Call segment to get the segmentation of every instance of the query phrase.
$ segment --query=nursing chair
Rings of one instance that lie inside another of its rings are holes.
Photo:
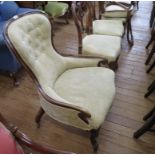
[[[110,1],[102,2],[104,1],[99,1],[99,18],[101,19],[114,20],[118,20],[123,22],[126,30],[127,32],[126,37],[127,35],[127,40],[130,46],[132,46],[134,42],[132,30],[131,21],[133,15],[135,10],[134,7],[134,6],[131,2],[130,4],[119,2],[114,1]]]
[[[72,5],[72,13],[76,28],[77,28],[78,36],[78,44],[79,54],[85,55],[88,56],[99,56],[104,58],[108,60],[108,63],[111,69],[116,70],[118,67],[118,59],[120,55],[121,49],[121,38],[120,36],[104,35],[96,34],[92,34],[92,12],[87,2],[73,2]],[[84,6],[85,4],[85,10],[83,10],[81,6]]]
[[[18,127],[12,124],[8,123],[6,119],[0,114],[0,154],[21,154],[28,153],[28,150],[32,152],[29,153],[39,153],[46,154],[44,153],[54,154],[52,153],[57,154],[55,153],[63,154],[67,153],[68,154],[72,152],[63,151],[55,149],[51,146],[43,145],[33,141],[29,138],[23,133],[18,129]],[[22,146],[27,147],[27,149],[22,148]]]
[[[114,80],[115,76],[113,71],[105,67],[97,67],[100,65],[106,64],[106,60],[100,57],[96,57],[64,56],[57,53],[54,47],[51,39],[51,35],[52,27],[48,18],[44,13],[40,12],[30,13],[24,14],[21,16],[16,16],[8,23],[4,34],[7,44],[12,50],[18,59],[23,65],[34,80],[37,87],[40,98],[40,103],[41,107],[38,114],[37,113],[36,121],[39,125],[40,120],[43,114],[45,113],[54,119],[58,121],[67,125],[75,127],[86,131],[90,131],[91,135],[90,138],[95,152],[97,149],[97,143],[96,138],[98,134],[99,129],[104,121],[107,114],[110,108],[115,95],[115,82]]]

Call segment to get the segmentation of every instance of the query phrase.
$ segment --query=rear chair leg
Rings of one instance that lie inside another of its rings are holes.
[[[144,121],[148,119],[152,116],[155,111],[155,106],[153,109],[146,114],[143,118]]]
[[[96,139],[98,137],[100,128],[96,130],[96,129],[91,130],[90,133],[91,131],[90,140],[93,147],[94,152],[97,152],[98,148],[98,143]]]
[[[37,128],[41,127],[40,126],[40,121],[42,117],[45,112],[42,108],[41,106],[36,116],[35,121],[37,124]]]
[[[138,138],[146,132],[149,131],[151,131],[152,126],[155,124],[155,112],[147,121],[140,129],[135,132],[133,136],[135,136],[133,137],[137,139]]]

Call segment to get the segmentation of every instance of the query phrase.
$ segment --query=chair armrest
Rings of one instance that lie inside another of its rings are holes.
[[[86,123],[87,124],[89,124],[89,119],[91,116],[91,114],[87,111],[89,110],[87,110],[82,107],[77,106],[68,102],[64,100],[64,101],[60,99],[57,98],[56,100],[54,97],[50,97],[49,95],[45,93],[41,86],[40,86],[38,82],[38,91],[43,98],[48,102],[55,105],[63,108],[70,109],[77,112],[80,119]]]
[[[69,69],[77,67],[94,67],[96,66],[100,67],[101,65],[105,65],[104,66],[109,68],[108,64],[108,60],[104,58],[100,57],[89,56],[77,55],[67,55],[63,54],[63,55],[66,59],[68,62]]]

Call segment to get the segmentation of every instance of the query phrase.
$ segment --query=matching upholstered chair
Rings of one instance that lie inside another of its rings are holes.
[[[122,37],[124,33],[124,29],[123,22],[120,20],[113,20],[115,19],[111,20],[101,19],[97,20],[96,15],[95,2],[87,2],[87,6],[88,4],[92,12],[92,23],[91,21],[92,25],[91,24],[92,28],[92,33],[95,34],[107,35],[116,36]]]
[[[92,24],[92,12],[89,6],[86,2],[73,2],[72,5],[72,12],[76,27],[77,27],[78,35],[78,42],[79,54],[90,56],[99,56],[104,58],[108,60],[109,65],[111,69],[116,70],[118,66],[117,62],[121,51],[121,37],[118,36],[108,35],[92,34],[91,26]],[[83,5],[86,10],[83,11],[81,7]]]
[[[70,152],[58,150],[54,149],[52,146],[48,146],[42,145],[38,143],[33,141],[30,139],[23,133],[18,129],[18,127],[12,124],[9,124],[4,117],[0,114],[0,154],[21,154],[28,153],[27,151],[31,149],[32,152],[30,152],[31,154],[34,150],[36,154],[36,152],[45,154],[46,153],[54,154],[58,153],[62,154],[66,153],[69,154]],[[24,149],[22,147],[22,146],[26,146],[28,148],[25,152]]]
[[[127,32],[127,39],[130,45],[133,45],[133,36],[132,32],[131,19],[135,10],[134,11],[134,6],[131,2],[130,4],[120,2],[110,1],[105,2],[99,1],[99,15],[101,20],[101,18],[111,20],[111,19],[114,20],[119,20],[123,22],[126,28]]]
[[[48,1],[46,5],[44,7],[44,11],[50,16],[52,20],[59,17],[64,16],[65,16],[66,23],[68,24],[68,19],[69,7],[67,3],[60,2]]]
[[[40,98],[40,103],[41,107],[39,112],[36,118],[36,122],[39,124],[41,117],[44,113],[44,112],[54,119],[67,125],[82,129],[82,130],[91,131],[91,141],[96,152],[97,146],[96,137],[98,134],[99,129],[104,121],[113,101],[115,94],[115,75],[113,71],[107,68],[103,67],[98,67],[98,65],[106,63],[105,59],[101,57],[85,57],[79,56],[75,57],[63,56],[57,53],[51,41],[51,34],[52,28],[47,16],[41,12],[34,12],[12,18],[7,25],[4,35],[8,46],[14,53],[18,59],[28,71],[34,80],[38,89],[39,94]],[[117,38],[113,41],[120,42]]]

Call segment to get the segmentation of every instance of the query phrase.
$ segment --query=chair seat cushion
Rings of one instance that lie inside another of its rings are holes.
[[[121,18],[127,18],[128,12],[127,10],[120,6],[116,5],[110,5],[111,6],[107,6],[105,9],[105,11],[103,15],[104,17],[108,17]],[[132,15],[133,6],[130,8],[130,12]]]
[[[88,110],[91,114],[90,128],[94,129],[99,127],[103,122],[111,106],[113,99],[115,95],[114,73],[112,70],[106,68],[100,67],[89,67],[85,68],[81,68],[71,69],[66,71],[57,79],[55,84],[54,87],[55,92],[61,97],[77,106],[81,107]]]
[[[118,18],[108,17],[104,17],[104,14],[102,14],[102,19],[107,20],[118,20],[124,23],[127,21],[127,18]]]
[[[24,153],[22,149],[12,136],[9,130],[0,122],[0,154],[20,154]]]
[[[45,7],[45,12],[54,18],[56,17],[63,16],[66,12],[68,9],[68,4],[59,2],[50,2],[52,1],[48,2],[48,3]]]
[[[93,22],[93,33],[96,34],[110,35],[115,36],[120,36],[120,37],[122,36],[124,31],[124,27],[122,21],[116,20],[96,20],[94,21]]]
[[[121,50],[121,38],[117,36],[100,35],[98,35],[92,34],[94,35],[89,35],[84,38],[83,41],[83,55],[98,56],[108,59],[109,62],[115,61],[120,54]]]

